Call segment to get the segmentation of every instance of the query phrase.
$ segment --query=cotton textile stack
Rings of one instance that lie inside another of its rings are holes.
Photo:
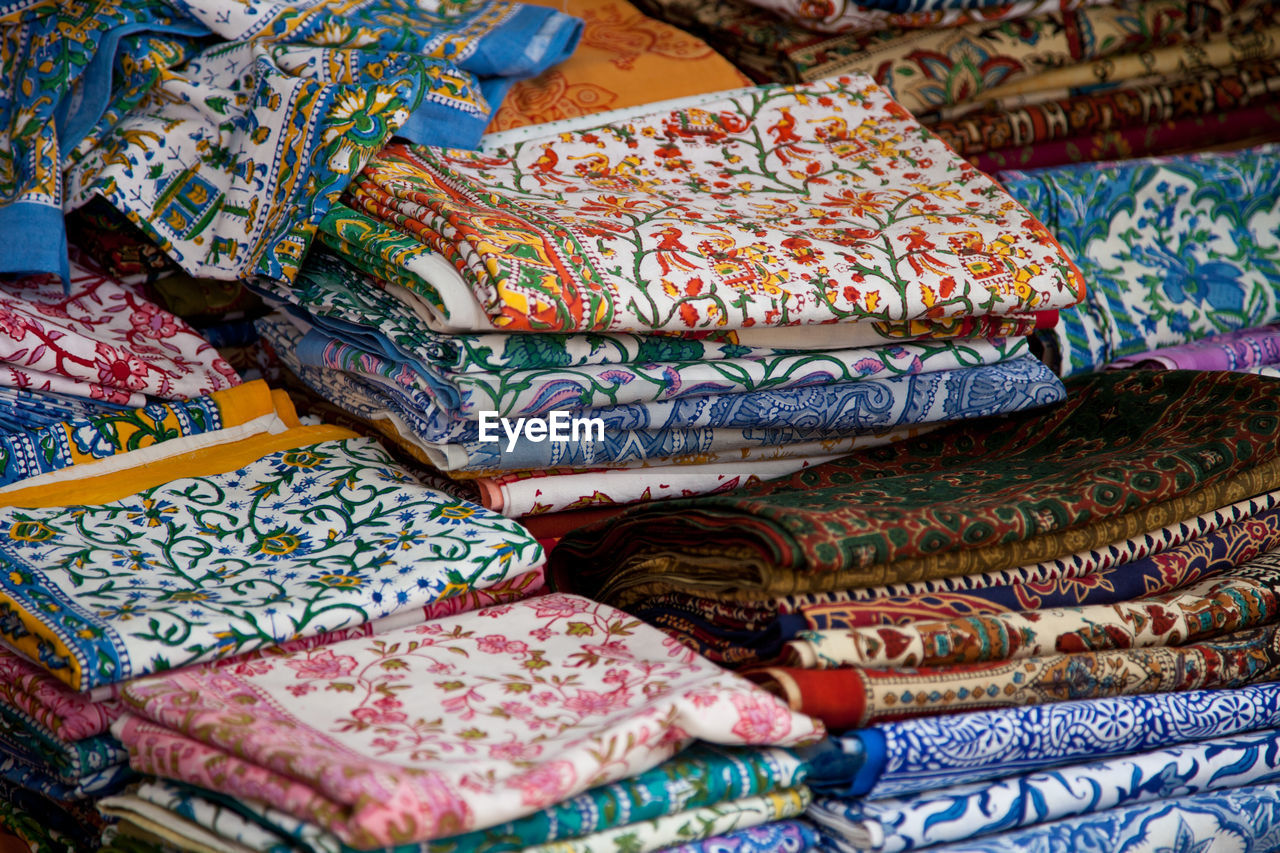
[[[749,475],[780,475],[833,455],[909,436],[925,425],[1043,405],[1061,399],[1061,386],[1027,350],[1026,334],[1080,297],[1079,276],[1051,238],[991,181],[958,160],[864,77],[800,86],[736,90],[602,124],[594,117],[552,136],[516,130],[477,153],[391,144],[360,174],[345,202],[321,224],[322,238],[340,257],[313,256],[293,287],[269,289],[287,312],[261,328],[291,369],[316,391],[376,423],[410,452],[461,476],[480,476],[488,504],[518,514],[725,489]],[[603,442],[483,441],[478,422],[485,412],[513,419],[545,416],[555,410],[604,421]]]
[[[128,712],[113,725],[136,769],[167,779],[104,801],[103,810],[121,818],[119,832],[184,845],[270,851],[286,844],[305,850],[443,850],[648,851],[688,842],[696,849],[717,849],[722,837],[761,826],[747,838],[815,840],[813,830],[790,821],[809,803],[805,765],[785,747],[808,744],[822,735],[821,726],[738,676],[723,671],[621,612],[576,596],[548,595],[321,647],[298,643],[273,652],[131,682],[120,693]],[[695,738],[718,744],[681,750]]]
[[[1052,409],[972,422],[884,448],[864,451],[752,490],[632,510],[621,519],[569,534],[552,553],[553,584],[623,607],[725,664],[750,667],[750,676],[837,730],[850,729],[836,758],[812,771],[819,796],[810,810],[833,849],[909,849],[1175,796],[1232,797],[1278,778],[1270,757],[1277,734],[1270,716],[1245,723],[1225,711],[1202,714],[1169,693],[1192,690],[1213,709],[1256,708],[1258,702],[1232,689],[1275,680],[1279,671],[1276,529],[1280,384],[1248,374],[1138,371],[1094,374],[1068,381],[1068,401]],[[1102,749],[1097,737],[1068,738],[1074,719],[1130,719],[1145,703],[1179,710],[1146,740]],[[867,794],[901,766],[905,779]],[[1008,741],[1027,747],[1024,763],[1010,756]]]
[[[925,124],[976,165],[990,171],[1206,149],[1221,144],[1242,145],[1275,139],[1277,127],[1276,6],[1264,0],[1211,0],[1207,2],[1019,3],[964,9],[950,3],[928,3],[909,10],[895,4],[725,0],[702,4],[683,0],[645,0],[646,12],[700,34],[758,81],[800,82],[856,72],[869,73]]]
[[[303,638],[315,646],[337,630],[350,637],[528,595],[542,587],[542,551],[527,532],[513,523],[418,485],[375,444],[338,427],[300,424],[285,396],[257,381],[201,398],[112,415],[98,415],[3,437],[4,463],[0,508],[4,570],[0,583],[0,659],[5,675],[0,701],[0,798],[26,815],[63,816],[46,824],[67,838],[29,837],[59,849],[93,847],[104,823],[86,800],[110,793],[132,777],[123,745],[106,729],[123,709],[113,697],[127,680]]]

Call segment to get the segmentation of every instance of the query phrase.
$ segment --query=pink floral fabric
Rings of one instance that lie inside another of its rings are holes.
[[[199,396],[236,385],[240,380],[233,368],[185,322],[143,298],[136,290],[73,262],[70,292],[65,294],[61,280],[49,275],[4,282],[0,295],[0,385],[39,391],[51,391],[132,407],[145,406],[148,397],[179,399]]]
[[[120,704],[114,701],[93,701],[88,694],[74,691],[39,667],[29,662],[4,645],[0,643],[0,701],[25,713],[47,728],[60,739],[70,742],[102,734],[122,712]]]
[[[634,775],[665,760],[696,738],[724,744],[801,745],[822,736],[822,726],[734,674],[725,672],[652,628],[620,611],[573,595],[551,594],[377,635],[298,650],[233,672],[228,666],[192,668],[129,683],[121,693],[130,710],[112,729],[128,747],[135,769],[262,802],[324,827],[352,846],[365,848],[422,841],[500,824],[595,786]]]

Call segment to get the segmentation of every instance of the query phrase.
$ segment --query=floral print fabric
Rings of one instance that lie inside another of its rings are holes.
[[[948,846],[949,853],[1024,853],[1030,849],[1042,853],[1070,853],[1083,849],[1107,850],[1116,853],[1159,853],[1165,851],[1232,849],[1272,850],[1280,844],[1280,785],[1271,784],[1221,790],[1122,807]]]
[[[369,439],[347,439],[273,453],[228,474],[180,479],[101,505],[0,510],[6,572],[0,580],[4,638],[76,690],[88,690],[160,670],[231,655],[295,637],[354,625],[394,614],[419,620],[422,606],[496,583],[539,567],[542,551],[523,529],[480,508],[420,487]]]
[[[83,267],[73,266],[69,291],[56,279],[44,275],[7,282],[0,300],[0,359],[4,364],[2,384],[27,391],[46,391],[134,408],[141,408],[150,398],[173,399],[201,396],[240,383],[235,372],[204,339],[181,320],[141,297],[136,291]]]
[[[836,796],[863,796],[869,799],[904,796],[960,784],[1022,774],[1059,765],[1147,751],[1184,742],[1197,741],[1260,729],[1274,729],[1280,721],[1280,687],[1274,684],[1257,684],[1234,689],[1130,696],[973,712],[968,714],[905,719],[847,733],[834,739],[845,755],[867,757],[853,774],[842,772],[841,762],[813,762],[809,783],[815,791]]]
[[[60,209],[77,207],[100,195],[127,214],[188,272],[205,277],[291,276],[320,219],[353,174],[394,131],[427,143],[475,145],[492,110],[487,97],[502,98],[506,78],[531,74],[567,55],[578,36],[578,21],[561,13],[504,2],[480,6],[456,3],[435,11],[396,0],[334,0],[324,3],[198,3],[133,0],[115,4],[77,3],[20,14],[0,56],[9,80],[39,79],[39,98],[17,87],[0,100],[0,122],[17,129],[1,214],[20,236],[63,233]],[[44,253],[38,258],[20,241],[0,259],[8,270],[65,272],[65,263]]]
[[[1273,188],[1280,179],[1280,148],[1266,146],[1252,150],[1020,173],[1001,173],[1006,187],[1053,230],[1092,283],[1084,305],[1062,315],[1060,324],[1048,335],[1057,349],[1062,375],[1093,370],[1120,357],[1279,320],[1280,307],[1268,282],[1280,274],[1280,250],[1271,238],[1280,215]]]
[[[268,799],[279,808],[322,826],[350,845],[365,847],[421,841],[490,826],[531,813],[594,786],[624,778],[657,765],[695,737],[726,744],[802,745],[822,734],[810,718],[794,714],[759,689],[684,650],[619,611],[574,596],[551,595],[253,663],[237,673],[228,667],[188,669],[126,684],[121,696],[139,716],[125,716],[115,727],[138,770],[172,776],[237,797]],[[443,714],[434,723],[414,711],[427,706]],[[244,708],[256,709],[247,725]]]
[[[692,107],[471,154],[395,145],[384,150],[352,186],[354,202],[443,255],[436,290],[470,294],[496,328],[511,331],[650,331],[660,329],[722,329],[844,321],[893,321],[1048,310],[1076,303],[1083,283],[1051,238],[998,188],[930,136],[867,77],[853,77],[800,86],[742,90]],[[957,217],[957,232],[943,240],[926,227],[933,216]]]
[[[938,843],[961,841],[974,836],[1161,798],[1171,794],[1187,794],[1273,782],[1280,776],[1279,732],[1269,730],[1038,772],[985,785],[967,785],[927,792],[909,798],[853,801],[822,798],[807,813],[830,834],[844,841],[839,849],[876,849],[892,853]]]

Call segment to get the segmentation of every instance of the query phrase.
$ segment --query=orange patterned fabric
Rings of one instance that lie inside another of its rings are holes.
[[[530,4],[558,8],[585,21],[585,28],[579,47],[568,60],[531,79],[517,82],[491,120],[489,132],[577,117],[652,102],[750,85],[750,80],[698,38],[668,24],[645,16],[625,0],[527,0]]]

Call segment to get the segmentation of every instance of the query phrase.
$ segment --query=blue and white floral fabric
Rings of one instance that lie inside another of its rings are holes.
[[[1084,303],[1062,312],[1059,324],[1045,335],[1058,352],[1062,376],[1091,371],[1121,357],[1280,320],[1280,240],[1280,147],[1270,145],[1242,151],[1070,166],[1024,172],[1002,172],[999,177],[1006,189],[1050,228],[1089,283]]]
[[[1280,684],[1266,683],[1229,690],[1205,690],[1109,698],[990,710],[958,715],[911,718],[853,731],[832,738],[833,749],[814,758],[809,783],[816,791],[836,796],[863,796],[869,799],[902,796],[964,783],[1015,775],[1065,764],[1137,752],[1260,729],[1280,727]]]
[[[847,851],[872,850],[890,853],[967,839],[1116,807],[1210,791],[1280,781],[1280,730],[1273,729],[1022,775],[996,782],[960,785],[901,798],[866,800],[817,798],[807,815],[821,825],[834,848]]]
[[[935,848],[940,853],[1094,853],[1265,853],[1280,849],[1280,785],[1268,784],[1200,794],[1137,805],[1121,807],[1096,814],[1064,820],[955,845]],[[822,848],[832,849],[827,841]]]

